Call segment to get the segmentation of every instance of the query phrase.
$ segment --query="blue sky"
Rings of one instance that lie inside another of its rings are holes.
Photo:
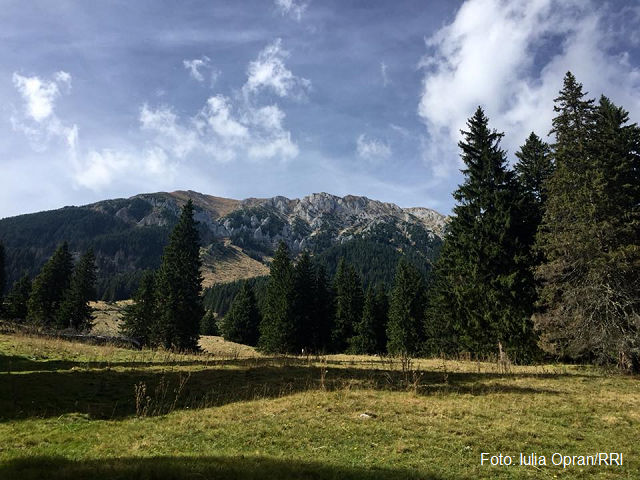
[[[461,181],[458,150],[459,130],[478,105],[484,106],[493,127],[506,133],[503,143],[511,158],[531,130],[546,137],[553,114],[552,105],[566,71],[571,70],[594,98],[604,93],[630,111],[633,122],[640,118],[640,1],[590,2],[586,0],[347,1],[295,0],[157,2],[153,1],[4,1],[0,16],[0,217],[148,192],[187,189],[234,198],[275,196],[299,197],[315,192],[362,195],[404,206],[426,206],[448,214],[453,206],[452,192]]]

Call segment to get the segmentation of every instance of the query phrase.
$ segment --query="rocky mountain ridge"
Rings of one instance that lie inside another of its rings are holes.
[[[447,218],[436,211],[423,207],[402,208],[394,204],[351,195],[340,197],[326,193],[315,193],[300,199],[292,199],[282,196],[263,199],[251,198],[243,200],[236,200],[212,196],[190,191],[178,191],[169,193],[140,194],[125,200],[99,202],[88,207],[101,211],[113,211],[113,202],[121,202],[114,215],[129,224],[140,226],[168,226],[178,214],[183,203],[191,198],[196,208],[195,217],[205,229],[206,243],[212,239],[231,238],[237,244],[258,249],[273,249],[279,241],[285,241],[293,251],[305,249],[315,250],[337,243],[343,243],[358,237],[365,238],[378,233],[382,229],[393,229],[415,243],[414,235],[441,237]],[[140,202],[146,203],[148,208],[141,207]]]

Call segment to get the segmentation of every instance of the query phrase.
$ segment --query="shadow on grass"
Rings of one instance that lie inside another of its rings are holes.
[[[409,470],[387,468],[381,469],[370,469],[328,465],[319,463],[261,457],[184,457],[125,458],[115,459],[75,461],[60,457],[34,457],[12,460],[0,465],[0,479],[39,480],[45,478],[49,480],[66,479],[76,480],[85,479],[103,479],[176,480],[185,478],[219,480],[306,479],[366,480],[383,479],[395,480],[424,479],[438,480],[442,477],[435,474],[421,473]]]
[[[135,415],[152,416],[165,414],[176,409],[196,409],[264,398],[277,398],[305,391],[357,389],[410,392],[423,396],[452,393],[477,395],[496,394],[559,394],[554,390],[519,385],[512,381],[504,383],[504,376],[499,374],[425,371],[415,373],[371,368],[343,367],[308,365],[303,359],[276,357],[225,361],[190,369],[181,362],[161,365],[165,368],[141,369],[138,365],[123,363],[127,368],[87,369],[84,363],[63,362],[24,360],[34,365],[22,365],[32,370],[21,373],[0,372],[0,422],[31,417],[52,417],[70,413],[81,413],[97,419],[121,419]],[[541,378],[535,374],[514,374],[506,378]],[[40,368],[44,365],[63,368],[51,371]]]

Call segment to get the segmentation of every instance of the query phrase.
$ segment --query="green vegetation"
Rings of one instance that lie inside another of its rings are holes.
[[[70,252],[83,252],[92,247],[96,255],[97,271],[97,296],[105,300],[116,300],[129,298],[136,287],[142,270],[159,266],[162,250],[168,240],[169,226],[153,226],[137,227],[114,215],[123,208],[129,218],[137,220],[152,206],[141,198],[128,199],[110,200],[89,207],[67,207],[57,210],[0,219],[0,242],[4,243],[6,250],[6,263],[7,283],[11,285],[26,273],[32,278],[36,276],[47,260],[61,243],[68,242]]]
[[[260,335],[259,329],[262,318],[256,300],[254,292],[249,284],[245,283],[239,293],[235,298],[228,313],[225,317],[221,327],[221,331],[222,335],[226,340],[251,346],[256,346]]]
[[[400,361],[388,358],[333,356],[319,358],[243,356],[213,352],[197,356],[150,350],[134,351],[31,337],[0,335],[0,479],[156,478],[293,479],[354,479],[567,478],[637,478],[640,445],[630,440],[637,436],[639,394],[635,377],[608,374],[593,367],[563,366],[512,367],[507,373],[496,364],[445,360],[415,360],[404,372]],[[479,465],[481,451],[514,455],[523,453],[580,455],[603,451],[625,453],[623,467],[495,467]]]
[[[266,353],[289,353],[298,351],[297,337],[300,333],[296,324],[295,299],[295,289],[294,268],[289,257],[289,252],[287,246],[281,242],[275,254],[271,267],[269,283],[268,283],[263,314],[263,320],[260,326],[260,335],[259,346],[260,350]]]
[[[179,219],[170,236],[169,244],[165,247],[161,265],[156,275],[155,284],[155,320],[151,327],[150,344],[181,350],[192,350],[197,349],[201,319],[204,314],[201,295],[202,291],[201,262],[199,254],[200,238],[193,215],[194,211],[193,203],[190,199],[183,208]]]
[[[140,341],[141,345],[150,345],[152,341],[152,335],[157,314],[156,307],[156,273],[148,269],[143,275],[141,282],[133,297],[133,303],[124,308],[123,322],[120,329],[122,334],[136,339]]]
[[[56,320],[59,328],[65,328],[70,327],[76,330],[85,331],[91,329],[93,318],[92,309],[89,305],[89,301],[95,300],[95,281],[96,277],[95,268],[95,256],[91,248],[81,257],[78,263],[74,268],[69,287],[64,294],[64,297],[59,309],[56,313]]]
[[[49,328],[53,326],[66,290],[68,289],[73,271],[73,260],[68,248],[68,244],[65,242],[59,246],[34,280],[30,297],[28,303],[27,321],[33,324],[39,324]]]
[[[596,359],[605,363],[616,362],[632,371],[640,371],[640,250],[638,242],[640,235],[640,129],[636,124],[628,125],[628,113],[603,96],[596,107],[593,100],[586,99],[582,87],[571,73],[567,73],[560,95],[556,100],[553,128],[556,138],[553,148],[556,170],[548,182],[548,202],[538,236],[538,247],[546,258],[536,271],[544,283],[540,297],[541,312],[536,316],[537,324],[543,333],[543,346],[552,354],[580,359]]]

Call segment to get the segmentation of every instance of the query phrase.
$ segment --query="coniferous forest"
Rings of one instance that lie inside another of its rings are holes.
[[[505,134],[496,130],[480,106],[468,120],[459,145],[464,179],[453,195],[457,203],[446,226],[442,247],[424,256],[357,239],[316,253],[304,251],[295,259],[284,242],[275,251],[268,276],[216,285],[202,292],[200,236],[191,199],[184,207],[169,236],[158,269],[137,273],[133,304],[126,309],[121,332],[147,345],[186,350],[197,349],[199,334],[219,334],[231,341],[251,345],[266,353],[339,352],[420,356],[469,354],[476,359],[505,354],[514,362],[529,363],[546,357],[618,365],[627,370],[640,370],[640,128],[629,120],[629,113],[603,95],[597,102],[589,97],[572,73],[567,73],[555,104],[549,144],[536,132],[525,138],[512,167],[500,144]],[[96,297],[96,258],[90,245],[76,262],[63,240],[36,276],[22,275],[2,298],[2,316],[53,329],[89,330],[93,317],[88,302]],[[0,292],[4,291],[6,248],[0,244]]]

